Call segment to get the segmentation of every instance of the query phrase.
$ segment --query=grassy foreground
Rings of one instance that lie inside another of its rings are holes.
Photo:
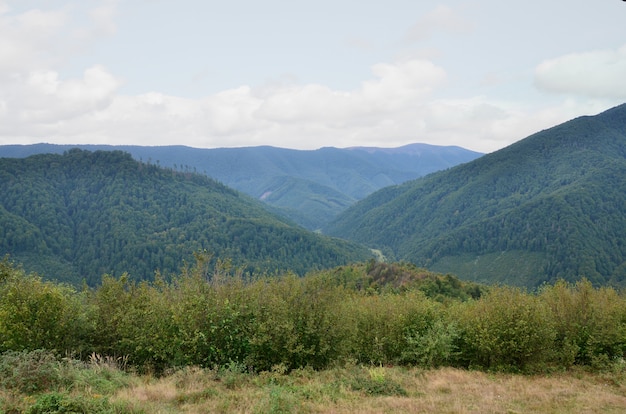
[[[319,371],[300,369],[286,373],[280,365],[269,372],[248,373],[236,365],[218,369],[184,368],[159,377],[129,374],[119,369],[119,361],[95,357],[88,363],[67,360],[56,361],[43,354],[21,354],[11,374],[0,379],[0,413],[25,413],[32,414],[55,413],[342,413],[551,413],[620,413],[626,411],[626,367],[619,363],[611,370],[600,373],[579,369],[549,374],[529,375],[494,373],[447,368],[425,370],[416,368],[351,365]]]

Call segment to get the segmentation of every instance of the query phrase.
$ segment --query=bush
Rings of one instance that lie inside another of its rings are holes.
[[[58,388],[64,381],[62,365],[50,351],[40,350],[32,351],[8,351],[0,355],[0,385],[5,389],[13,390],[20,393],[30,394]]]
[[[98,414],[118,414],[131,413],[136,412],[123,405],[114,405],[109,402],[108,398],[100,396],[73,396],[63,393],[55,392],[51,392],[40,395],[34,404],[26,410],[26,414],[79,414],[83,413]]]
[[[359,391],[372,396],[407,396],[408,394],[406,390],[397,382],[387,377],[383,368],[372,367],[368,369],[368,375],[356,375],[350,382],[350,388],[355,391]]]
[[[337,286],[324,277],[301,279],[291,275],[278,279],[257,281],[251,288],[251,299],[254,312],[254,323],[250,335],[250,353],[245,363],[257,370],[269,370],[274,366],[283,365],[289,370],[309,366],[316,369],[324,368],[345,355],[350,336],[350,326],[342,310],[341,303],[345,301],[346,295],[343,287]]]
[[[589,281],[582,280],[573,285],[561,280],[552,286],[547,286],[542,289],[539,298],[546,303],[550,310],[555,324],[556,334],[555,342],[556,358],[559,364],[566,368],[575,364],[593,366],[599,368],[616,360],[623,358],[626,350],[626,305],[623,298],[613,288],[604,288],[594,289]]]
[[[456,306],[457,317],[459,322],[459,360],[463,365],[491,370],[518,371],[544,370],[546,364],[552,360],[551,350],[556,336],[556,330],[548,307],[535,296],[514,288],[499,287],[494,289],[477,301],[460,304]]]
[[[172,316],[177,327],[183,364],[210,367],[227,364],[231,362],[243,363],[249,351],[249,330],[251,318],[249,288],[239,275],[228,276],[216,273],[209,282],[198,270],[193,270],[191,274],[185,273],[172,285]]]
[[[438,359],[437,364],[442,358],[436,357],[432,352],[447,353],[448,349],[434,350],[422,350],[420,341],[435,340],[443,331],[435,331],[442,323],[443,305],[425,297],[421,291],[408,291],[401,293],[390,293],[368,296],[354,296],[348,306],[353,319],[352,323],[356,326],[355,336],[352,341],[353,347],[352,353],[358,362],[374,365],[404,363],[412,364],[433,363]]]
[[[3,274],[3,279],[0,283],[0,352],[10,350],[16,351],[41,349],[54,350],[60,353],[67,351],[80,352],[88,347],[87,341],[92,332],[84,306],[84,296],[78,293],[71,287],[51,282],[43,281],[38,275],[26,275],[22,270],[14,269],[10,272],[4,267]]]
[[[438,319],[421,331],[410,330],[405,337],[406,342],[406,346],[401,355],[400,362],[407,365],[414,365],[426,368],[434,368],[448,364],[452,361],[455,356],[455,345],[458,335],[458,331],[455,325],[447,322],[441,319]]]

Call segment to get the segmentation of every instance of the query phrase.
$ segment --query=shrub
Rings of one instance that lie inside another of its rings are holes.
[[[50,351],[40,350],[32,351],[8,351],[0,355],[0,384],[3,388],[13,390],[22,393],[30,394],[58,388],[64,378],[63,375],[62,365]]]
[[[254,323],[250,335],[250,353],[245,363],[257,370],[268,370],[275,366],[283,364],[288,370],[308,366],[318,370],[343,357],[350,337],[350,324],[346,320],[340,304],[345,301],[346,295],[343,287],[334,285],[324,277],[301,279],[292,274],[279,279],[257,281],[251,288],[252,292],[251,298],[254,315]]]
[[[109,402],[108,398],[100,396],[72,396],[64,393],[54,392],[41,394],[37,399],[33,405],[26,410],[26,414],[77,414],[81,413],[100,414],[120,414],[137,412],[123,405],[115,405]]]
[[[594,289],[588,280],[582,280],[573,285],[563,281],[558,281],[555,285],[543,287],[539,297],[542,301],[546,303],[550,310],[555,323],[556,335],[555,346],[557,360],[561,366],[568,367],[574,364],[589,365],[603,365],[624,357],[626,349],[626,304],[623,298],[613,288],[604,288]]]
[[[420,331],[409,329],[405,337],[406,342],[406,346],[401,355],[400,362],[403,364],[420,366],[426,368],[433,368],[445,365],[451,362],[455,355],[455,345],[458,334],[456,326],[441,319],[438,319],[424,329]]]
[[[67,351],[80,352],[89,347],[86,342],[92,331],[84,307],[84,296],[78,293],[71,287],[44,281],[37,275],[26,275],[22,270],[14,269],[11,276],[3,276],[4,280],[0,284],[0,352],[8,350],[31,350],[40,349],[55,350],[60,353]],[[1,272],[8,273],[6,268]]]
[[[360,374],[355,376],[350,382],[350,388],[355,391],[359,391],[372,396],[407,396],[408,394],[406,390],[397,382],[387,377],[383,368],[372,367],[367,370],[369,375],[364,375]]]
[[[352,323],[356,326],[352,352],[357,362],[376,365],[402,363],[417,364],[423,362],[430,358],[435,359],[434,355],[426,356],[430,351],[423,352],[416,347],[423,337],[428,336],[432,339],[437,335],[434,330],[436,322],[442,317],[443,305],[425,297],[421,291],[408,291],[403,293],[390,293],[368,296],[354,296],[348,307],[353,319]]]
[[[94,293],[93,302],[96,310],[94,318],[97,331],[94,349],[98,354],[123,356],[127,357],[130,363],[141,368],[161,372],[179,359],[180,349],[177,342],[178,333],[171,317],[171,305],[166,285],[143,283],[138,284],[129,280],[128,275],[123,275],[119,280],[106,275],[103,279],[102,286]]]
[[[249,307],[249,289],[242,279],[240,275],[225,275],[217,273],[209,280],[196,270],[191,273],[185,273],[175,281],[173,288],[173,318],[178,330],[183,364],[207,367],[227,364],[231,362],[243,363],[248,353],[249,345],[249,329],[252,316]]]
[[[534,296],[515,288],[497,287],[477,301],[457,305],[456,309],[460,332],[458,345],[460,353],[459,358],[461,363],[470,367],[477,367],[492,370],[519,371],[528,371],[544,368],[551,360],[552,355],[550,354],[556,335],[553,321],[548,307]]]

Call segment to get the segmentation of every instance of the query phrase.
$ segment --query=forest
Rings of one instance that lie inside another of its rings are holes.
[[[586,276],[594,285],[610,284],[623,287],[626,279],[626,246],[623,242],[626,226],[624,207],[626,201],[626,104],[592,117],[581,117],[530,136],[512,145],[468,163],[403,184],[382,189],[353,206],[325,228],[325,233],[367,244],[401,260],[406,260],[436,271],[453,273],[467,279],[488,283],[497,282],[521,286],[536,287],[547,281],[553,283],[562,278],[572,282]]]
[[[29,145],[0,145],[0,157],[25,158],[31,155],[47,153],[61,154],[76,148],[88,151],[122,151],[131,154],[135,160],[186,173],[199,173],[210,177],[256,199],[261,199],[266,206],[309,230],[317,230],[354,202],[385,186],[401,183],[478,157],[482,154],[457,147],[449,147],[420,144],[412,144],[398,148],[323,148],[316,150],[296,150],[266,146],[235,148],[194,148],[182,146],[137,146],[33,144]]]
[[[163,273],[176,272],[184,261],[193,261],[193,252],[205,249],[232,260],[235,266],[243,266],[247,272],[272,273],[289,270],[301,275],[308,271],[367,259],[372,256],[368,249],[357,244],[312,233],[266,210],[263,204],[218,182],[200,174],[185,173],[133,160],[129,154],[118,151],[100,151],[92,152],[75,149],[62,154],[41,154],[22,159],[1,158],[0,164],[0,253],[9,253],[29,271],[36,271],[48,278],[80,285],[83,281],[91,285],[98,284],[103,273],[120,275],[126,271],[134,280],[152,279],[157,269]]]

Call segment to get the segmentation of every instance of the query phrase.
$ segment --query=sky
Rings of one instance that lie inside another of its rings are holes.
[[[0,0],[0,145],[38,143],[136,145],[185,145],[202,148],[268,145],[297,149],[362,146],[395,147],[417,142],[438,145],[454,145],[481,152],[493,152],[538,131],[582,115],[594,115],[626,101],[626,1],[616,0],[531,0],[512,2],[497,0],[389,0],[383,1],[363,0]]]

